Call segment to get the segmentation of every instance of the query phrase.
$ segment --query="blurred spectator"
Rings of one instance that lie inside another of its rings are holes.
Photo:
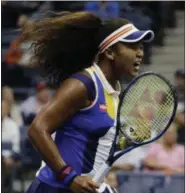
[[[17,26],[17,21],[20,15],[24,14],[28,14],[26,15],[33,13],[35,11],[41,6],[42,2],[36,1],[2,1],[2,10],[1,8],[2,14],[2,27],[3,29],[12,28],[16,28]]]
[[[10,118],[11,118],[19,125],[17,126],[21,126],[23,125],[23,121],[22,116],[20,110],[20,108],[15,102],[13,91],[10,87],[4,86],[2,89],[2,100],[4,100],[8,102],[10,110],[9,108],[9,114]]]
[[[33,56],[33,51],[31,48],[31,46],[32,42],[30,37],[25,34],[24,35],[25,30],[28,30],[29,28],[33,23],[33,21],[29,20],[25,15],[21,15],[18,20],[19,31],[20,31],[21,35],[16,38],[13,42],[11,42],[10,46],[6,53],[5,58],[6,63],[9,64],[13,65],[17,64],[24,65],[28,65],[32,56]]]
[[[73,11],[71,12],[79,11],[83,11],[84,7],[84,3],[86,2],[83,1],[51,1],[53,9],[53,11],[59,12],[64,11]]]
[[[25,15],[20,15],[20,16],[17,21],[17,27],[18,27],[20,31],[24,31],[24,27],[25,29],[28,22],[28,17]]]
[[[145,158],[147,150],[148,150],[148,145],[144,145],[146,146],[139,147],[129,152],[120,158],[115,162],[113,166],[113,170],[132,171],[135,170],[140,170],[140,169],[142,166],[143,159]]]
[[[121,12],[121,17],[126,18],[134,23],[135,26],[142,30],[144,30],[151,29],[152,21],[150,17],[144,12],[146,12],[145,9],[147,9],[145,5],[140,2],[139,1],[136,5],[138,6],[135,6],[136,1],[132,6],[127,5],[125,9],[124,8],[122,14]]]
[[[155,34],[155,39],[154,43],[155,43],[160,46],[163,46],[164,44],[164,16],[163,12],[165,12],[165,10],[164,10],[161,2],[155,2],[149,1],[151,2],[147,2],[147,4],[148,10],[147,8],[146,12],[150,17],[152,20],[152,29],[154,30]]]
[[[163,140],[159,143],[155,143],[151,144],[151,146],[144,161],[144,165],[147,170],[154,171],[158,171],[169,175],[179,173],[184,173],[184,150],[185,152],[184,146],[177,144],[177,133],[176,131],[177,127],[175,123],[172,123],[170,127],[166,132],[163,137]]]
[[[118,184],[115,172],[111,170],[107,175],[105,179],[105,183],[109,184],[110,186],[116,189],[118,189]]]
[[[32,96],[31,96],[27,99],[21,104],[21,110],[23,117],[25,125],[30,125],[33,120],[38,112],[47,104],[51,97],[51,93],[46,83],[45,82],[41,82],[37,84],[36,89],[36,95]]]
[[[185,138],[184,140],[185,132],[185,71],[183,70],[177,70],[175,73],[174,77],[175,79],[175,86],[177,91],[178,97],[178,101],[177,114],[175,120],[178,125],[178,142],[184,144],[185,144]]]
[[[179,102],[183,102],[184,104],[185,97],[184,99],[185,95],[185,70],[181,69],[180,69],[176,71],[174,76],[175,80],[175,86],[178,93],[178,98]]]
[[[43,19],[43,18],[48,16],[47,14],[48,10],[53,10],[52,1],[43,1],[39,8],[33,13],[31,14],[30,19],[32,20],[36,20]]]
[[[4,163],[7,168],[9,168],[13,167],[15,163],[14,160],[14,159],[19,158],[17,157],[20,152],[20,131],[18,125],[12,119],[8,117],[9,110],[9,106],[7,101],[3,100],[2,103],[2,155],[4,159]]]
[[[110,18],[114,18],[119,17],[120,13],[120,9],[119,4],[118,2],[104,1],[90,1],[85,4],[85,11],[89,11],[94,13],[100,17],[100,18],[104,20]]]

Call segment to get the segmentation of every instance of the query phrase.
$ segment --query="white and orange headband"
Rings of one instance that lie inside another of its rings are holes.
[[[153,40],[154,38],[154,32],[150,30],[143,31],[138,29],[132,24],[126,24],[118,29],[112,33],[101,42],[99,46],[99,53],[103,53],[105,50],[118,42],[125,42],[130,43],[137,42],[141,40],[142,40],[145,42],[149,42]]]

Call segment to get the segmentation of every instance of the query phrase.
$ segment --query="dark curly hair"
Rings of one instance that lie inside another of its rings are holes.
[[[30,34],[34,42],[33,44],[34,50],[34,56],[32,62],[38,67],[44,71],[46,76],[50,81],[53,85],[58,86],[63,80],[67,78],[71,75],[88,67],[92,65],[96,55],[98,52],[98,48],[101,41],[107,37],[111,33],[122,26],[131,22],[120,18],[116,19],[110,19],[103,22],[99,17],[92,13],[86,12],[79,12],[73,13],[67,12],[64,14],[59,14],[55,16],[57,17],[48,18],[38,21],[33,25],[32,29],[26,32]]]

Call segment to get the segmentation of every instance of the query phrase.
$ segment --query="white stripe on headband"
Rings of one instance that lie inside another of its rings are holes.
[[[139,31],[133,24],[127,24],[123,26],[118,29],[112,33],[101,42],[99,46],[99,52],[102,53],[108,48],[114,44],[120,41],[120,39],[122,39],[130,35],[134,32]]]

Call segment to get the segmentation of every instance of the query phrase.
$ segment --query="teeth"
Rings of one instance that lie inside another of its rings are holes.
[[[135,69],[138,70],[139,70],[139,66],[136,66]]]

